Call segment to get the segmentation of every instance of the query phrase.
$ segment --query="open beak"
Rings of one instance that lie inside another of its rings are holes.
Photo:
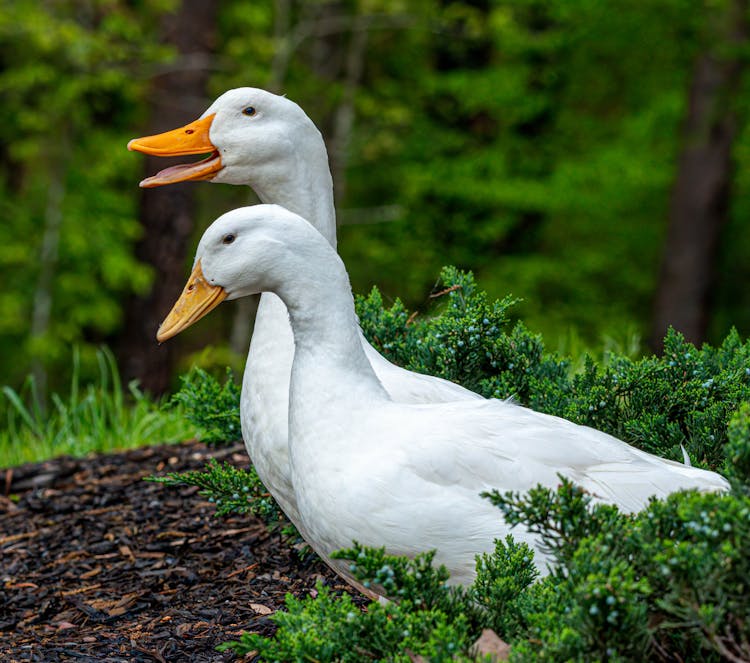
[[[170,157],[210,153],[208,157],[194,163],[177,165],[167,168],[140,182],[141,187],[148,188],[186,181],[211,180],[222,168],[220,153],[210,140],[209,133],[215,114],[206,117],[174,130],[159,134],[130,140],[127,149],[155,156]]]
[[[220,304],[226,298],[228,294],[223,287],[209,284],[203,275],[200,258],[196,264],[178,300],[159,328],[156,337],[159,344],[173,337],[206,315]]]

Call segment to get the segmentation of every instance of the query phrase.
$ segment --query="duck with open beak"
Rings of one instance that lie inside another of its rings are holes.
[[[219,151],[210,139],[210,129],[216,113],[213,113],[180,128],[154,135],[134,139],[128,142],[128,149],[154,156],[165,157],[185,156],[209,153],[207,157],[194,163],[171,166],[141,181],[139,187],[149,188],[186,181],[212,180],[223,167]]]

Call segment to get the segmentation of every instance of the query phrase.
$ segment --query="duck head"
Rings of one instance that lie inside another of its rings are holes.
[[[306,153],[325,153],[322,137],[312,121],[297,104],[286,98],[260,89],[247,87],[229,90],[214,101],[199,119],[182,127],[160,134],[133,139],[128,144],[129,150],[156,156],[170,157],[208,154],[203,160],[169,167],[140,182],[140,186],[146,188],[187,181],[205,181],[249,185],[263,189],[263,184],[285,178],[289,171],[297,167],[296,160]]]
[[[201,319],[225,300],[230,300],[277,289],[279,285],[290,279],[290,271],[296,270],[290,262],[290,255],[300,253],[302,247],[321,243],[328,248],[326,243],[307,221],[277,205],[256,205],[235,209],[221,216],[209,226],[199,242],[192,272],[179,298],[157,331],[157,341],[161,343],[171,338]]]

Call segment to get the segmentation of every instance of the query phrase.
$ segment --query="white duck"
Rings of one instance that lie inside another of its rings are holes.
[[[199,242],[194,269],[182,296],[159,330],[158,339],[164,341],[199,319],[222,301],[261,292],[275,292],[289,312],[296,347],[291,375],[289,433],[292,476],[299,514],[310,544],[325,556],[356,541],[369,546],[385,546],[389,553],[412,556],[421,551],[437,549],[436,562],[447,565],[454,583],[467,584],[473,580],[475,554],[492,550],[494,538],[504,537],[510,530],[499,510],[478,494],[489,489],[525,491],[539,483],[554,488],[563,474],[588,491],[599,502],[613,504],[627,513],[641,510],[652,496],[662,497],[679,489],[726,490],[729,484],[717,474],[658,458],[601,432],[499,400],[462,401],[450,403],[408,404],[395,402],[384,389],[363,350],[346,270],[336,252],[314,228],[300,217],[278,206],[262,205],[230,211],[212,224]],[[535,536],[519,527],[512,534],[532,546],[542,572],[546,559]],[[347,564],[334,560],[334,568],[347,577]]]
[[[152,187],[190,180],[208,180],[215,182],[250,185],[263,202],[279,204],[309,220],[335,249],[336,243],[336,225],[332,182],[325,145],[319,131],[300,107],[289,99],[256,88],[239,88],[228,91],[217,99],[197,121],[173,131],[130,141],[128,149],[159,156],[175,156],[210,153],[208,157],[196,163],[170,167],[141,182],[141,187]],[[262,481],[292,521],[300,526],[289,466],[287,421],[289,382],[294,346],[286,308],[274,294],[264,294],[259,305],[241,395],[241,418],[243,435],[248,452]],[[395,402],[422,403],[482,399],[478,395],[446,380],[403,370],[382,357],[358,331],[366,357],[386,391]]]

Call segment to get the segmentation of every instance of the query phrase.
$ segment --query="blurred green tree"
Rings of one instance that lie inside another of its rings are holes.
[[[701,26],[716,9],[679,0],[640,3],[575,1],[550,3],[525,0],[521,2],[446,3],[437,14],[434,32],[424,33],[407,70],[388,57],[383,43],[371,73],[387,68],[388,77],[404,80],[399,86],[364,85],[361,114],[374,123],[372,132],[359,132],[349,181],[351,194],[374,205],[389,203],[394,212],[390,223],[342,228],[341,248],[358,286],[368,278],[415,303],[429,288],[441,263],[473,268],[494,296],[510,292],[524,299],[519,315],[551,338],[560,338],[571,327],[590,344],[604,334],[632,328],[644,335],[648,328],[669,199],[691,66],[705,38]],[[401,110],[401,121],[382,120],[390,106]]]
[[[156,2],[141,6],[118,0],[102,0],[47,2],[3,0],[0,9],[0,85],[3,101],[0,107],[0,199],[4,220],[0,227],[0,264],[4,286],[1,293],[0,350],[4,382],[17,383],[32,367],[42,400],[51,370],[69,366],[71,344],[86,344],[83,359],[93,360],[96,344],[114,332],[122,322],[121,298],[124,293],[141,290],[149,284],[150,269],[136,260],[132,250],[138,231],[132,186],[137,176],[135,165],[123,149],[128,127],[140,114],[139,91],[150,68],[167,61],[171,53],[159,43],[150,27],[158,16],[169,9],[171,2]]]
[[[555,1],[527,0],[270,0],[258,3],[228,0],[219,6],[206,95],[192,93],[196,113],[227,88],[250,84],[286,93],[304,107],[326,136],[336,188],[342,251],[358,293],[377,283],[386,297],[401,296],[410,308],[421,308],[444,263],[473,269],[493,298],[511,293],[523,299],[516,313],[558,349],[574,341],[590,347],[606,335],[622,341],[649,333],[679,158],[688,141],[683,132],[695,64],[705,53],[726,52],[724,18],[734,6],[745,21],[744,0]],[[0,226],[0,264],[5,286],[0,292],[0,356],[6,381],[17,384],[33,363],[41,377],[68,366],[68,345],[128,337],[143,313],[123,320],[124,301],[147,290],[155,272],[153,255],[133,256],[139,233],[137,184],[142,157],[124,152],[126,139],[146,132],[153,77],[191,65],[161,39],[160,26],[182,6],[175,0],[147,3],[104,0],[41,2],[0,0],[0,85],[4,102],[0,110],[0,201],[6,221]],[[750,328],[750,294],[744,286],[750,276],[750,175],[750,138],[745,121],[750,111],[750,88],[741,68],[729,96],[722,96],[717,107],[732,114],[737,127],[727,152],[737,166],[726,170],[728,216],[713,269],[717,276],[706,332],[710,341],[724,337],[733,323],[745,334]],[[227,208],[256,201],[248,188],[195,184],[194,234]],[[181,341],[180,353],[231,337],[236,354],[244,352],[249,334],[247,309],[233,316],[230,306],[222,319]],[[173,246],[169,274],[187,263],[185,236]],[[733,49],[732,58],[744,63],[745,49]]]

